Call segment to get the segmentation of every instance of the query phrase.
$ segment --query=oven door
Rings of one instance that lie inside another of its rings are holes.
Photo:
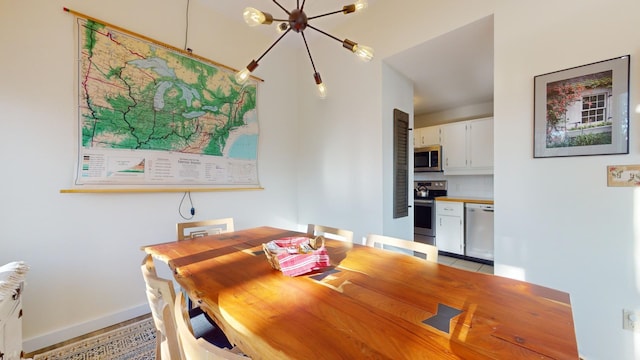
[[[433,238],[435,237],[435,205],[434,200],[428,199],[414,199],[414,234],[423,236],[416,236],[416,241],[420,238],[426,237]],[[424,239],[428,242],[435,239]],[[425,242],[424,240],[419,242]]]

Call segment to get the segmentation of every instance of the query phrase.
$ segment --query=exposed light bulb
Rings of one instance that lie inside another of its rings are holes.
[[[322,99],[326,98],[327,94],[327,89],[325,85],[322,81],[320,74],[317,72],[313,74],[317,87],[318,93],[321,99]]]
[[[371,48],[367,46],[358,45],[356,44],[353,49],[352,51],[362,60],[366,62],[368,62],[373,59],[374,54],[374,50]]]
[[[323,83],[319,83],[321,84],[317,84],[317,87],[318,93],[321,99],[325,99],[327,96],[327,89],[325,84]]]
[[[244,9],[243,14],[244,21],[250,26],[257,26],[262,24],[266,22],[267,17],[266,17],[265,13],[261,12],[261,11],[251,7],[248,7]]]
[[[357,12],[365,10],[368,6],[368,4],[366,0],[358,0],[355,4],[355,11]]]
[[[238,71],[235,75],[235,80],[239,85],[245,84],[249,77],[251,72],[246,68],[245,68],[242,70]]]
[[[248,79],[251,73],[258,67],[258,63],[254,60],[252,60],[247,67],[242,70],[238,71],[235,75],[235,79],[237,83],[241,85],[245,83]]]
[[[360,12],[366,9],[368,6],[367,0],[359,0],[352,4],[343,6],[343,10],[341,11],[345,14],[348,14],[356,12]]]
[[[367,46],[359,45],[355,42],[348,39],[343,40],[343,47],[347,49],[355,54],[362,60],[366,62],[370,61],[373,57],[373,53],[374,53],[373,49]]]

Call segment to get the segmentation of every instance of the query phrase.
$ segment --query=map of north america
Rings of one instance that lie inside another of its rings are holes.
[[[256,85],[252,82],[242,86],[236,83],[231,71],[200,59],[106,27],[90,20],[78,19],[80,28],[79,104],[83,149],[97,149],[150,150],[255,160],[257,156],[258,126],[256,111]]]

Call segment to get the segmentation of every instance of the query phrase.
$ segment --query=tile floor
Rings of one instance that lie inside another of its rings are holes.
[[[440,255],[439,254],[438,259],[439,263],[467,270],[476,272],[480,272],[489,274],[493,274],[494,272],[493,266],[457,258]]]

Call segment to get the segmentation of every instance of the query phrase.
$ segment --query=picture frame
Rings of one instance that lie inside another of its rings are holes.
[[[594,155],[629,154],[629,76],[630,54],[616,58],[540,75],[534,77],[534,158]]]
[[[640,186],[640,165],[611,165],[607,166],[607,186],[612,187],[635,187]]]

